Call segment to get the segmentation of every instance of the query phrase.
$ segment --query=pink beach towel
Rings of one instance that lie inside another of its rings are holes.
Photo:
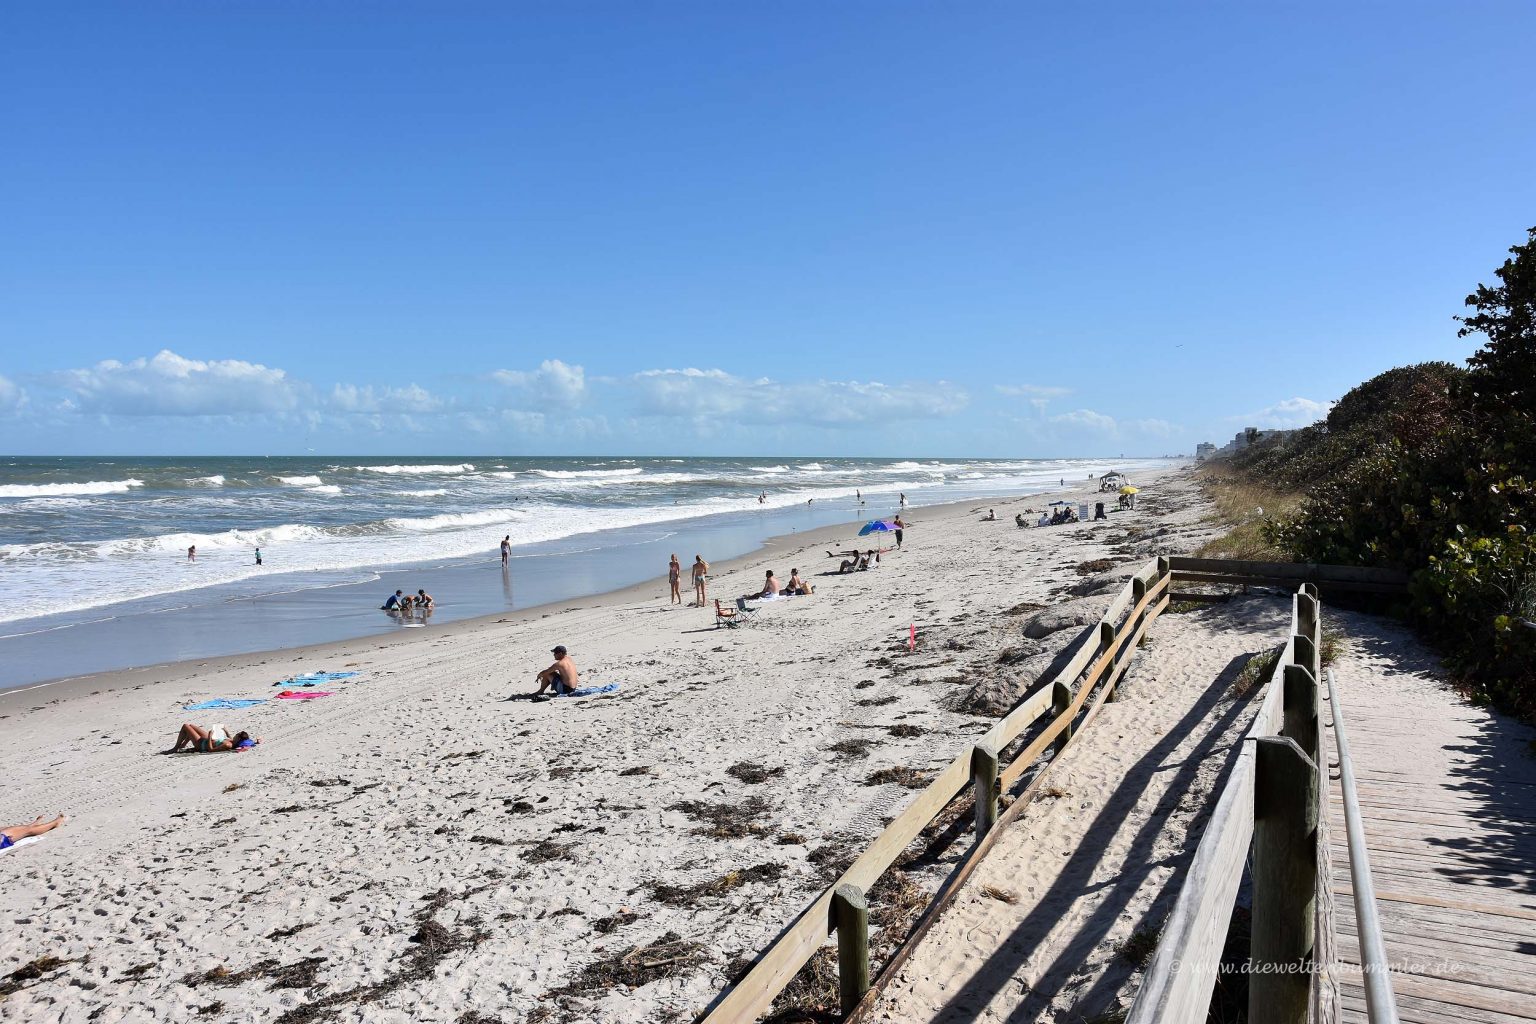
[[[331,696],[332,692],[324,692],[312,691],[298,692],[290,690],[285,690],[276,695],[276,699],[303,700],[321,698]]]

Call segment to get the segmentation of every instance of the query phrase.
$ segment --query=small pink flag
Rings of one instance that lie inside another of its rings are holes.
[[[915,651],[916,634],[915,623],[912,623],[909,628],[909,652]]]

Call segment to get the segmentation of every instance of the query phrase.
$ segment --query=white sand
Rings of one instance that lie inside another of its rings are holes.
[[[944,763],[988,721],[940,706],[993,664],[998,648],[1017,640],[1019,619],[1001,612],[1081,582],[1071,568],[1116,546],[1125,565],[1199,541],[1202,510],[1187,479],[1171,477],[1144,492],[1144,507],[1102,523],[1017,531],[1012,515],[1042,498],[992,501],[1000,521],[981,524],[971,505],[912,511],[906,547],[873,572],[829,578],[823,549],[849,546],[851,527],[791,537],[717,572],[711,595],[734,596],[758,585],[765,567],[809,569],[817,594],[767,605],[756,622],[737,630],[714,630],[712,609],[668,608],[662,574],[654,586],[511,616],[309,649],[168,666],[0,696],[0,818],[10,823],[64,810],[71,824],[0,862],[0,977],[44,955],[68,961],[0,1001],[0,1016],[31,1021],[183,1021],[220,1002],[224,1019],[382,1021],[537,1020],[649,1021],[690,1018],[723,984],[728,962],[757,951],[818,891],[823,873],[808,857],[838,840],[867,840],[912,794],[897,785],[864,786],[868,773],[894,764],[926,768]],[[660,969],[670,976],[630,989],[581,981],[583,967],[671,932],[701,948]],[[555,642],[568,644],[588,683],[620,682],[613,697],[534,704],[501,699],[523,691]],[[318,702],[274,702],[244,711],[182,712],[180,704],[215,697],[270,696],[282,675],[320,669],[361,671]],[[267,738],[256,754],[160,757],[182,720],[225,723]],[[740,805],[761,796],[760,836],[713,838],[674,804],[689,800]],[[1115,783],[1081,762],[1062,785],[1078,796],[1042,811],[1080,819],[1109,805]],[[672,905],[654,898],[653,885],[690,886],[762,864],[767,879]],[[1096,726],[1102,736],[1126,727],[1126,765],[1157,735],[1126,703]],[[755,785],[725,770],[741,761],[784,772]],[[863,759],[828,749],[855,737],[873,743]],[[636,916],[603,931],[595,923],[627,908]],[[917,623],[921,649],[905,656],[908,623]],[[230,972],[226,982],[197,980],[213,968]],[[895,724],[916,726],[917,736],[890,736]],[[1154,531],[1127,545],[1126,526]],[[1179,686],[1195,692],[1201,663]]]

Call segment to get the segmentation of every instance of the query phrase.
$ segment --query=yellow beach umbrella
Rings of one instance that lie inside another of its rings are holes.
[[[1124,494],[1132,494],[1139,493],[1139,488],[1129,485],[1121,487],[1119,493]]]

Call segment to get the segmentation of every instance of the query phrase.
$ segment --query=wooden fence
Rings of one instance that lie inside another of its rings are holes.
[[[968,853],[945,880],[904,942],[885,965],[877,982],[891,978],[1010,821],[1023,811],[1042,783],[1044,771],[1037,774],[1000,816],[1000,794],[1010,791],[1048,748],[1062,752],[1091,721],[1105,701],[1114,699],[1114,690],[1153,619],[1167,607],[1171,575],[1168,558],[1158,558],[1140,568],[1117,594],[1094,629],[1096,640],[1085,642],[1064,668],[949,763],[824,892],[787,926],[736,983],[720,994],[698,1018],[699,1024],[744,1024],[759,1017],[835,930],[838,934],[839,978],[843,1013],[855,1022],[868,1010],[878,989],[869,976],[867,892],[899,856],[948,806],[968,790],[974,794],[976,839]],[[1048,719],[1046,726],[1004,765],[999,756],[1037,723]]]

